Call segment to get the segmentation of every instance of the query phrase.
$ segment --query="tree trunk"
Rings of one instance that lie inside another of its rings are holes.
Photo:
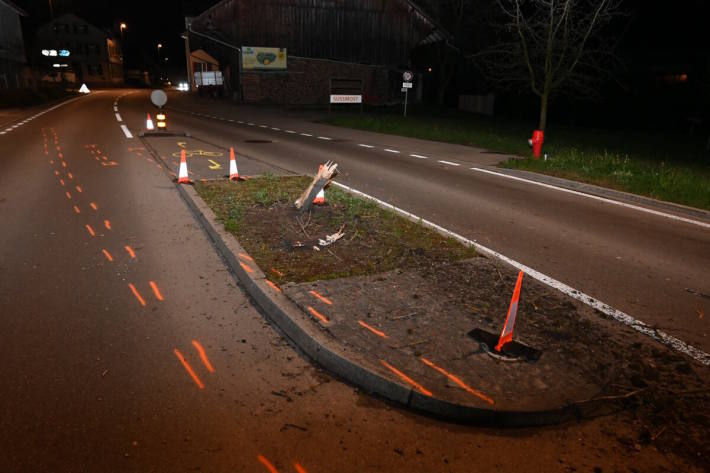
[[[549,95],[549,91],[545,90],[541,96],[540,105],[540,109],[539,124],[538,129],[544,132],[546,127],[547,119],[548,107]]]

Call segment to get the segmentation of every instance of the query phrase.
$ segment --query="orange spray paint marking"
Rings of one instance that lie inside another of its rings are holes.
[[[75,213],[80,214],[80,210],[79,210],[78,206],[75,205],[73,208],[74,208]]]
[[[447,371],[425,358],[421,357],[421,361],[428,366],[434,369],[443,375],[469,393],[481,399],[491,405],[494,405],[495,401],[483,393],[469,386],[456,376],[447,372]]]
[[[244,253],[238,253],[238,256],[251,262],[255,261],[253,259],[253,258],[248,255]]]
[[[283,277],[284,275],[283,273],[278,270],[274,268],[270,268],[271,272],[272,272],[280,277]]]
[[[65,193],[66,197],[70,200],[71,199],[71,195],[67,190]]]
[[[111,224],[109,220],[104,220],[104,224],[107,229],[110,230],[111,230]]]
[[[67,166],[67,165],[65,161],[62,161],[62,165],[65,169]]]
[[[100,161],[99,157],[97,156],[95,156],[95,160]]]
[[[56,146],[56,150],[59,151],[61,150],[61,147],[60,146]],[[56,145],[56,140],[55,143]]]
[[[275,290],[279,292],[282,292],[280,288],[274,283],[270,281],[267,278],[266,283]]]
[[[358,323],[363,327],[375,334],[385,339],[388,339],[388,336],[383,332],[374,328],[363,321],[359,320]]]
[[[65,182],[64,180],[60,178],[59,181],[61,186],[65,186]]]
[[[86,223],[86,227],[91,236],[94,237],[95,235],[95,233],[91,225],[87,224]]]
[[[244,263],[240,261],[239,263],[242,268],[248,273],[253,273],[253,269]]]
[[[397,369],[384,360],[380,359],[381,364],[387,368],[404,381],[409,384],[421,393],[431,398],[432,393],[419,384],[409,377],[402,372]]]
[[[142,306],[146,306],[146,302],[145,301],[142,297],[141,295],[132,283],[127,284],[141,305]]]
[[[131,247],[127,245],[127,246],[124,247],[125,249],[128,253],[131,258],[134,259],[136,258],[136,255],[134,251]]]
[[[97,210],[98,209],[97,205],[93,202],[91,202],[90,205],[93,210]]]
[[[68,176],[70,180],[73,179],[73,174],[69,172],[70,173],[67,173]]]
[[[58,158],[62,159],[64,156],[63,157],[63,153],[60,152],[59,154],[58,152]]]
[[[49,154],[47,150],[45,148],[44,153],[46,155],[48,155]]]
[[[260,462],[268,469],[269,473],[278,473],[278,471],[270,461],[263,456],[263,455],[259,454],[256,459]]]
[[[197,340],[193,340],[192,343],[198,352],[201,359],[203,363],[209,372],[214,372],[214,369],[208,359],[204,349],[200,343]]]
[[[55,170],[54,172],[56,176],[59,176],[59,172]]]
[[[50,165],[51,164],[54,164],[54,160],[49,160]]]
[[[154,281],[149,281],[149,285],[150,285],[153,291],[155,296],[159,301],[163,301],[164,299],[157,285]]]
[[[198,387],[200,389],[204,389],[204,385],[194,371],[190,365],[177,348],[175,347],[174,352],[186,370]]]
[[[109,262],[112,262],[113,260],[113,258],[111,254],[105,249],[102,250],[103,253],[106,257]]]
[[[104,161],[108,161],[108,158],[106,156],[102,156],[102,158]]]
[[[308,310],[311,314],[322,322],[322,323],[327,324],[329,321],[325,316],[314,309],[314,308],[310,306],[309,305]]]
[[[81,187],[79,186],[75,186],[76,190],[80,193],[84,192],[83,191]]]
[[[307,473],[307,470],[297,462],[294,462],[293,467],[294,465],[294,469],[298,472],[296,473]]]
[[[326,297],[323,296],[315,291],[312,290],[308,292],[313,296],[325,303],[325,304],[332,305],[332,301]]]

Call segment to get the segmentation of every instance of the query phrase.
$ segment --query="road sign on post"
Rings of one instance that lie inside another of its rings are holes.
[[[407,115],[408,89],[412,88],[413,73],[410,71],[405,71],[403,74],[403,79],[402,90],[405,94],[404,103],[404,117],[408,116]]]

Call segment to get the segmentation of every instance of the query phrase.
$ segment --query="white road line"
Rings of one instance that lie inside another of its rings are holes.
[[[438,160],[437,162],[448,165],[456,166],[460,166],[460,164],[458,163],[451,162],[442,160]]]
[[[304,133],[300,133],[301,136],[311,137],[313,136],[312,134]]]
[[[122,119],[119,113],[116,113],[115,116],[118,122],[122,122]]]
[[[292,130],[285,130],[286,133],[292,134],[296,134],[296,132]]]
[[[390,149],[385,148],[384,151],[391,153],[399,154],[400,152],[401,151]]]
[[[114,106],[113,109],[114,112],[118,112],[118,107],[116,106]]]
[[[710,354],[692,346],[660,330],[654,329],[643,322],[563,283],[501,254],[474,241],[460,235],[430,221],[426,220],[386,202],[357,190],[337,182],[333,182],[333,184],[354,194],[375,202],[404,216],[412,221],[420,223],[441,233],[454,238],[464,244],[471,246],[480,251],[500,260],[524,272],[533,278],[607,315],[639,332],[652,338],[675,350],[685,354],[706,366],[710,365]]]
[[[243,124],[244,122],[240,120],[238,120],[237,123],[239,124]]]
[[[0,135],[3,135],[7,133],[6,131],[0,131]]]
[[[328,137],[323,136],[319,136],[316,138],[323,140],[329,141],[333,139]]]
[[[236,120],[233,119],[229,119],[228,121],[232,123]]]
[[[268,128],[268,126],[266,125],[259,125],[260,128]]]
[[[374,146],[366,144],[358,144],[359,147],[370,148],[374,148]]]
[[[120,125],[120,126],[126,137],[127,138],[133,138],[133,136],[130,131],[125,124]]]
[[[706,228],[710,228],[710,223],[699,221],[638,206],[610,199],[556,186],[527,179],[496,172],[484,169],[474,167],[469,169],[476,171],[531,184],[538,186],[576,195],[603,202],[655,215],[670,219],[684,222]]]
[[[422,159],[429,159],[429,157],[421,155],[415,154],[410,154],[410,156],[415,158]]]
[[[250,122],[246,123],[250,126],[255,126],[255,124]]]
[[[281,131],[281,129],[276,127],[271,127],[271,130],[277,131]]]

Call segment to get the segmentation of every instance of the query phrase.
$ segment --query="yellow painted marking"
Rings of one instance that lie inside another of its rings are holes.
[[[210,167],[209,165],[209,169],[214,170],[220,169],[222,168],[220,164],[214,161],[215,160],[208,159],[209,162],[213,164]]]

